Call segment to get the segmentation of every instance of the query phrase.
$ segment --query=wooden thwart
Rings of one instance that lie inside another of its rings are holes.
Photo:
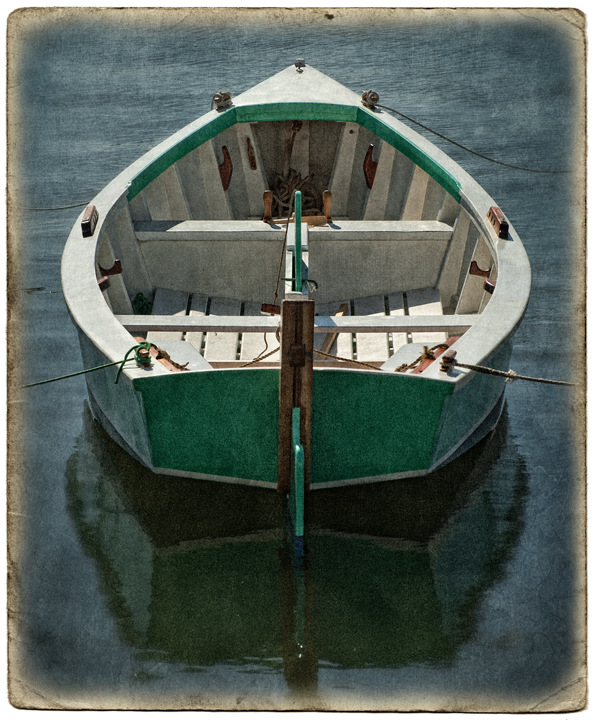
[[[292,408],[300,408],[300,436],[305,458],[305,488],[308,489],[310,482],[310,461],[311,435],[314,331],[315,313],[315,302],[310,300],[282,300],[280,360],[279,415],[278,483],[277,488],[279,492],[290,492],[292,433]]]

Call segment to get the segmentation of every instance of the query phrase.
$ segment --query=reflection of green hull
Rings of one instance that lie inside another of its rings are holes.
[[[442,472],[423,481],[389,483],[329,491],[332,504],[343,522],[326,525],[323,512],[326,502],[315,502],[316,492],[308,497],[311,520],[306,536],[307,551],[303,567],[295,567],[285,538],[283,497],[258,489],[172,478],[168,489],[109,440],[87,414],[86,431],[68,465],[68,490],[71,511],[85,547],[98,563],[109,600],[125,639],[140,651],[139,659],[154,658],[194,666],[231,662],[261,664],[283,670],[290,683],[311,682],[319,662],[348,667],[395,667],[418,662],[448,664],[473,630],[473,609],[481,594],[497,576],[517,536],[523,486],[520,463],[513,457],[513,474],[496,464],[504,425],[472,455],[464,455],[455,475]],[[370,495],[381,488],[381,504],[391,502],[391,518],[369,518],[367,535],[364,520]],[[444,499],[431,521],[430,489],[438,484]],[[346,518],[358,507],[360,516],[348,535]],[[483,527],[491,529],[485,539]],[[501,451],[513,450],[509,443]]]
[[[439,600],[435,590],[428,552],[386,550],[373,544],[327,536],[312,536],[307,544],[312,558],[305,582],[313,587],[306,609],[303,638],[310,639],[311,648],[318,659],[348,667],[395,667],[414,662],[441,662],[451,658],[453,647],[443,632]],[[290,581],[290,557],[283,557],[278,541],[255,541],[202,548],[182,555],[154,557],[150,619],[144,638],[145,647],[167,652],[169,661],[201,665],[256,658],[261,662],[286,655],[282,633],[283,623],[293,623],[296,597],[283,598],[283,584]],[[364,552],[364,577],[352,576],[352,553]],[[290,637],[298,630],[291,627]]]

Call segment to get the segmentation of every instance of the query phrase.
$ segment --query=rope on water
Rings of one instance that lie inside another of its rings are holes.
[[[135,361],[140,365],[144,366],[151,365],[150,357],[140,353],[144,350],[147,355],[151,347],[149,342],[143,342],[130,348],[123,360],[109,363],[69,374],[49,379],[28,384],[21,386],[22,388],[26,388],[49,383],[64,379],[66,379],[98,370],[109,367],[120,365],[115,382],[117,384],[125,363]],[[135,350],[134,358],[129,358],[128,355]]]
[[[22,206],[22,209],[32,211],[56,211],[75,208],[85,206],[89,204],[87,200],[87,202],[78,203],[70,205],[51,207],[40,208],[32,207]]]
[[[529,168],[510,164],[489,157],[468,148],[421,123],[398,111],[384,105],[377,104],[375,107],[379,107],[399,115],[409,121],[417,125],[450,143],[476,156],[491,162],[510,168],[530,172],[546,174],[562,174],[572,172],[569,170],[548,170]]]

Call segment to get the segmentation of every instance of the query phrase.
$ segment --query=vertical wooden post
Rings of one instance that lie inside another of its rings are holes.
[[[310,479],[312,396],[313,372],[313,351],[315,304],[313,300],[286,299],[282,302],[280,362],[279,414],[278,492],[290,492],[292,437],[292,408],[300,408],[301,424],[301,442],[305,456],[305,489],[309,489]]]

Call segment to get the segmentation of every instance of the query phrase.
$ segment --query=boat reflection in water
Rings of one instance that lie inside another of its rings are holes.
[[[442,667],[452,663],[460,646],[472,638],[483,593],[501,576],[521,532],[523,504],[527,488],[526,471],[507,429],[505,410],[495,431],[455,462],[424,478],[308,493],[305,559],[293,557],[282,496],[270,490],[154,476],[113,442],[95,421],[86,407],[82,434],[67,466],[69,508],[85,550],[93,558],[123,642],[136,649],[136,658],[186,665],[191,671],[218,664],[248,666],[250,672],[283,672],[291,697],[316,698],[319,668],[395,668],[419,663]]]

